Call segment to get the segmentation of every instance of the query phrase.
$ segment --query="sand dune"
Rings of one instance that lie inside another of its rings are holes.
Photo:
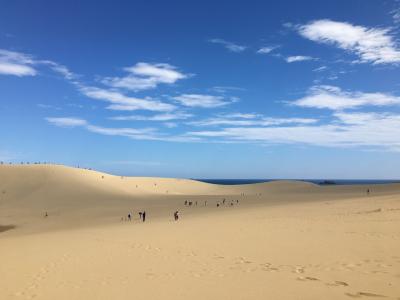
[[[134,298],[161,299],[328,299],[375,298],[400,299],[400,184],[361,186],[318,186],[307,182],[281,181],[249,185],[223,186],[183,179],[119,177],[94,171],[49,165],[2,166],[0,173],[0,299],[130,299]],[[148,219],[145,223],[138,221],[138,210],[146,210]],[[177,223],[172,220],[172,212],[179,209],[181,217]],[[133,213],[134,221],[120,221],[129,212]],[[194,204],[190,207],[183,204],[186,199]],[[371,191],[370,196],[365,192],[368,187]]]

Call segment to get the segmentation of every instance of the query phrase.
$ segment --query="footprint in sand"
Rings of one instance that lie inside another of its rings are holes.
[[[271,267],[273,266],[269,263],[263,263],[265,264],[260,264],[261,267],[262,265],[262,270],[265,271],[271,272],[275,272],[279,271],[279,269],[275,267]]]
[[[349,286],[349,284],[343,281],[335,281],[332,283],[327,283],[328,286]]]
[[[252,262],[248,260],[244,259],[246,258],[240,257],[239,257],[237,262],[235,263],[246,264],[251,264]]]
[[[358,292],[353,294],[351,293],[345,293],[345,295],[346,295],[353,298],[360,298],[364,296],[367,297],[385,298],[388,296],[373,293],[365,292]]]
[[[300,274],[305,272],[303,267],[295,267],[295,268],[294,272]]]
[[[305,281],[319,281],[319,280],[318,278],[306,276],[306,277],[301,276],[296,278],[298,279],[296,280]]]

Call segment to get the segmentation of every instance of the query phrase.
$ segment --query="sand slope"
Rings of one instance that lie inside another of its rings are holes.
[[[0,299],[248,299],[400,299],[400,185],[369,186],[372,194],[366,195],[366,186],[319,186],[302,182],[274,182],[254,185],[220,186],[188,180],[155,178],[123,178],[93,171],[48,165],[31,165],[27,166],[0,166],[0,295]],[[137,212],[144,209],[148,212],[148,221],[144,223],[138,221]],[[119,219],[128,212],[133,212],[135,218],[131,223]],[[182,213],[179,222],[172,221],[172,212],[177,209]],[[198,201],[198,206],[187,207],[183,205],[183,200]],[[42,215],[46,210],[50,215],[46,218]]]

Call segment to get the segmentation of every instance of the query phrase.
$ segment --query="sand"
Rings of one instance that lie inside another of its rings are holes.
[[[250,185],[222,186],[181,179],[119,177],[94,171],[49,165],[10,166],[2,165],[0,171],[0,299],[279,299],[335,299],[368,298],[400,299],[400,184],[360,186],[319,186],[304,182],[281,181]],[[147,219],[144,223],[139,220],[138,213],[146,209]],[[174,210],[180,210],[179,222],[172,221]],[[133,215],[133,221],[122,221],[130,211]],[[191,207],[183,205],[185,200],[193,202]]]

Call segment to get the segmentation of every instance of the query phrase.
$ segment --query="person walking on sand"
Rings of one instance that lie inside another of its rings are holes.
[[[174,213],[174,219],[176,222],[179,218],[179,213],[180,212],[176,211]]]
[[[128,213],[128,220],[131,221],[131,213]]]
[[[141,221],[142,218],[142,212],[139,212],[139,217]]]
[[[145,222],[146,217],[146,213],[147,212],[143,211],[142,216],[142,221]]]

